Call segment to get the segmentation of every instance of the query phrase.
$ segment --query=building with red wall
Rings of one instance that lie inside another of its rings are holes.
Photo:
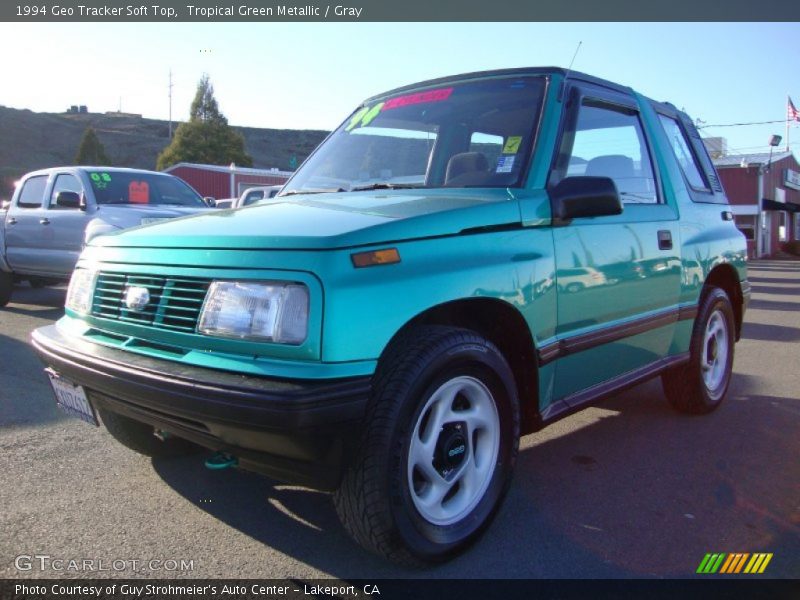
[[[748,252],[751,257],[770,257],[779,250],[782,243],[800,239],[800,164],[791,152],[780,152],[772,154],[766,153],[722,156],[714,160],[738,227],[744,232],[748,240]]]
[[[165,171],[184,180],[203,196],[218,199],[224,199],[237,197],[247,188],[256,186],[275,185],[283,185],[294,172],[288,171],[281,171],[277,169],[258,169],[241,167],[233,165],[229,167],[212,165],[181,162],[165,169]]]

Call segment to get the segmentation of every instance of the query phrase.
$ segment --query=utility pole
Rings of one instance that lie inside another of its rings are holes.
[[[172,88],[173,90],[172,75],[171,69],[170,67],[169,74],[168,94],[169,98],[169,133],[168,135],[169,139],[172,139]]]

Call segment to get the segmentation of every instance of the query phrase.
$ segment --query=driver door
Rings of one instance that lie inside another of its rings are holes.
[[[572,405],[579,405],[583,397],[580,392],[614,379],[631,375],[666,356],[672,340],[677,319],[680,287],[679,232],[675,199],[666,195],[661,187],[641,114],[635,98],[631,95],[587,84],[570,89],[571,107],[567,111],[558,160],[551,176],[551,187],[567,176],[607,176],[614,181],[623,203],[623,212],[618,215],[574,219],[554,228],[557,298],[557,334],[562,352],[557,364],[554,397]]]

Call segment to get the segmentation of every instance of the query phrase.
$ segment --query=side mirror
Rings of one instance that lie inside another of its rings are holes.
[[[553,188],[550,193],[553,219],[562,220],[567,220],[575,218],[617,215],[623,213],[623,206],[617,189],[613,179],[606,177],[584,176],[572,176],[564,179]]]
[[[56,198],[56,206],[64,208],[83,208],[84,206],[82,202],[81,195],[75,192],[67,191],[60,191]]]
[[[213,197],[208,196],[203,198],[204,202],[209,206],[211,207],[215,207],[216,205],[216,199]]]

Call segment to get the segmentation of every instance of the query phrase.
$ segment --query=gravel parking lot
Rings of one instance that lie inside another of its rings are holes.
[[[754,293],[741,342],[737,345],[733,379],[727,402],[710,417],[688,417],[674,413],[667,405],[658,381],[651,381],[523,439],[514,485],[494,525],[473,549],[451,563],[422,572],[399,569],[362,551],[342,531],[328,496],[234,470],[215,472],[204,469],[202,457],[156,461],[135,455],[115,442],[106,432],[66,416],[56,408],[46,379],[28,341],[31,330],[59,318],[65,290],[17,288],[14,302],[0,312],[0,577],[90,576],[99,573],[52,569],[55,560],[94,560],[93,568],[107,567],[101,576],[363,578],[402,577],[684,577],[692,575],[707,552],[770,552],[775,555],[763,576],[800,578],[800,261],[757,261],[750,266]],[[26,571],[16,556],[49,555]]]

